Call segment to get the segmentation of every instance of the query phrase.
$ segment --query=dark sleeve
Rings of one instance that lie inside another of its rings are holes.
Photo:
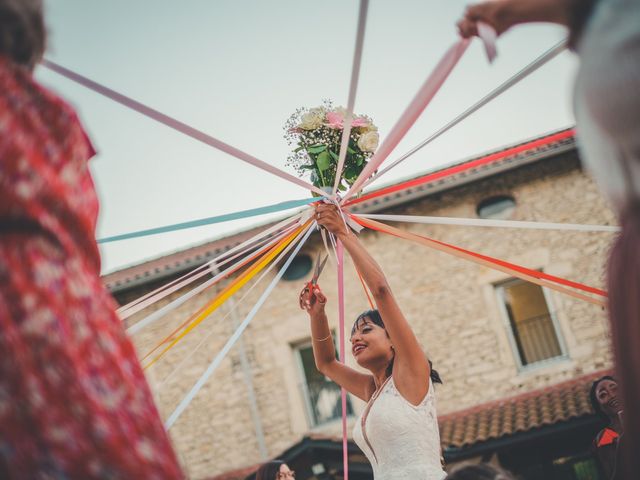
[[[572,0],[569,10],[569,46],[572,50],[576,50],[576,45],[579,41],[597,3],[604,0]]]
[[[614,443],[612,444],[596,448],[595,451],[598,462],[604,474],[604,478],[607,480],[614,478],[612,476],[614,472],[616,463],[616,444]]]

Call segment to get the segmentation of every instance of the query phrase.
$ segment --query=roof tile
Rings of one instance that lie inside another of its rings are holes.
[[[550,425],[593,414],[588,395],[591,384],[596,378],[611,372],[607,371],[599,371],[548,387],[516,396],[487,403],[464,410],[441,416],[439,420],[441,437],[441,442],[444,448],[456,448],[467,447],[481,442],[535,429],[546,425]]]

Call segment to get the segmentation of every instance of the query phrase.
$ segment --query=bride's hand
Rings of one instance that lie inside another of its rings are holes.
[[[346,227],[345,222],[336,206],[331,204],[319,204],[316,208],[316,213],[315,217],[318,224],[340,238],[348,235],[348,231]]]
[[[299,297],[299,302],[300,308],[306,311],[312,317],[315,315],[323,313],[327,300],[327,299],[320,289],[319,285],[314,285],[306,284],[302,290]]]

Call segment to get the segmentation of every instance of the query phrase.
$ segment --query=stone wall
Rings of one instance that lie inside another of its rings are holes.
[[[611,366],[606,317],[601,308],[552,291],[548,293],[549,304],[560,331],[567,356],[530,369],[519,369],[494,287],[509,276],[406,241],[373,232],[362,232],[361,240],[381,265],[404,312],[445,382],[437,388],[439,413],[445,413],[549,385],[578,375]],[[601,224],[615,224],[615,219],[593,182],[581,170],[573,152],[514,170],[389,210],[392,214],[476,217],[476,205],[482,200],[496,194],[510,194],[518,204],[512,219],[521,220]],[[302,379],[293,346],[309,339],[308,320],[296,303],[302,282],[281,282],[244,334],[244,345],[251,367],[258,408],[270,456],[276,455],[310,431],[301,388]],[[170,432],[188,476],[198,479],[259,462],[260,457],[237,345]],[[604,287],[604,266],[612,235],[607,233],[591,233],[397,224],[401,228],[532,268],[599,287]],[[147,372],[163,417],[167,417],[231,335],[234,323],[242,320],[274,275],[274,269],[241,300],[246,289],[236,295],[237,310],[232,312],[227,302]],[[141,355],[223,288],[224,284],[211,288],[133,338]],[[346,317],[351,320],[367,307],[367,300],[349,259],[345,271]],[[329,319],[337,329],[335,269],[329,263],[320,282],[329,298]],[[322,245],[319,238],[313,238],[303,250],[314,256]],[[340,425],[330,425],[318,430],[337,434]],[[357,414],[363,405],[354,399]]]

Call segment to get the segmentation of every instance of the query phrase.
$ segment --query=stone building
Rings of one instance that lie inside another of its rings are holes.
[[[605,311],[599,307],[510,277],[505,274],[391,236],[364,230],[359,237],[386,272],[392,290],[445,383],[436,388],[444,456],[448,463],[468,459],[497,461],[530,479],[573,478],[579,480],[598,479],[588,446],[599,426],[586,398],[591,381],[612,366]],[[169,432],[189,478],[248,479],[262,459],[284,457],[303,479],[341,478],[342,467],[339,390],[315,370],[310,350],[308,320],[296,302],[303,283],[308,280],[317,252],[324,249],[320,236],[314,233],[238,343]],[[563,130],[458,163],[453,173],[427,172],[429,181],[417,187],[394,189],[375,199],[360,202],[353,210],[363,212],[612,225],[617,221],[594,183],[581,169],[572,130]],[[603,289],[604,267],[613,233],[529,230],[398,223],[400,228],[501,259]],[[146,372],[162,415],[167,418],[258,299],[275,270],[257,285],[249,284]],[[103,280],[122,305],[208,261],[260,231],[262,226],[106,275]],[[227,280],[204,290],[171,313],[132,336],[141,356],[225,287]],[[352,264],[348,259],[345,272],[346,317],[352,319],[369,306]],[[328,265],[320,281],[328,297],[330,323],[337,330],[335,269]],[[370,467],[355,445],[350,444],[351,479],[371,478]],[[126,321],[129,326],[186,292],[180,291]],[[348,398],[351,424],[364,405],[358,399]]]

